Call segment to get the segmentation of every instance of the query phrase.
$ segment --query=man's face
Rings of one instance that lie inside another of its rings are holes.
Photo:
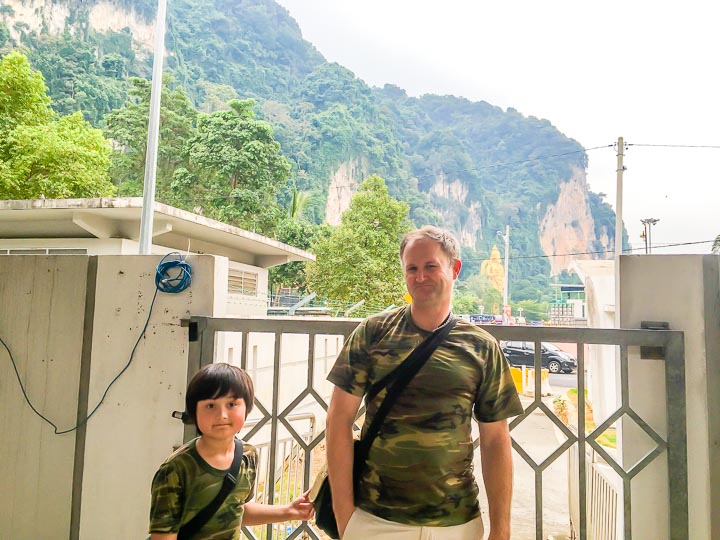
[[[438,242],[427,238],[413,240],[406,246],[402,259],[402,263],[407,289],[411,296],[415,308],[435,307],[449,305],[451,301],[453,285],[460,271],[461,264],[459,260],[450,261]]]

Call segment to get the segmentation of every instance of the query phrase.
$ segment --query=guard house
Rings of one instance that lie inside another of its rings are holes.
[[[0,255],[24,254],[47,255],[138,255],[139,244],[142,198],[93,198],[89,199],[56,199],[0,201]],[[267,310],[268,268],[293,261],[315,261],[315,255],[258,234],[155,201],[154,205],[152,253],[161,255],[176,251],[185,254],[207,254],[220,256],[223,263],[227,260],[227,291],[226,316],[266,316]]]
[[[585,293],[585,288],[584,284],[562,284],[556,283],[551,285],[555,291],[555,296],[550,305],[550,320],[552,324],[568,326],[585,326],[587,323],[587,313]]]

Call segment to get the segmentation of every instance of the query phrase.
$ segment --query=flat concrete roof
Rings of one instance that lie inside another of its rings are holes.
[[[142,197],[124,198],[7,200],[0,202],[0,238],[10,239],[69,238],[118,238],[139,241],[142,206]],[[223,255],[234,261],[252,264],[264,268],[293,261],[315,261],[315,255],[258,234],[155,201],[153,223],[153,244],[183,251],[189,250],[193,253]]]

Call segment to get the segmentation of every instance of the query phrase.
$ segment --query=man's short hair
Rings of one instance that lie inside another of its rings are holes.
[[[402,259],[405,250],[408,244],[412,241],[427,238],[437,242],[441,247],[444,253],[448,256],[450,263],[461,258],[460,247],[458,240],[450,231],[429,225],[426,225],[419,229],[414,230],[406,234],[403,239],[400,246],[400,258]]]
[[[246,406],[246,416],[251,412],[254,402],[254,385],[249,375],[243,370],[235,366],[225,363],[213,363],[203,367],[193,376],[188,386],[186,394],[186,412],[197,428],[196,415],[197,405],[200,400],[215,399],[229,395],[237,399],[243,399]]]

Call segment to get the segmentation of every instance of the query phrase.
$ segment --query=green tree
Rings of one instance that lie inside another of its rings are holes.
[[[230,110],[199,115],[196,134],[186,143],[186,152],[197,179],[207,192],[210,202],[202,207],[206,214],[228,223],[269,233],[274,229],[282,213],[275,199],[278,190],[285,184],[290,172],[290,164],[280,152],[280,145],[273,137],[272,129],[268,123],[255,119],[253,111],[254,100],[232,100],[229,104]]]
[[[549,304],[546,302],[537,302],[530,300],[525,300],[513,304],[513,308],[514,312],[518,308],[522,308],[522,316],[526,318],[526,320],[548,320],[549,316],[548,315]]]
[[[277,240],[297,248],[305,250],[310,250],[313,244],[330,235],[330,227],[326,225],[317,225],[304,220],[284,219],[279,224],[275,232]],[[271,294],[277,294],[281,287],[297,288],[300,293],[307,293],[306,263],[302,262],[290,262],[269,269],[269,285]]]
[[[472,314],[479,313],[479,301],[478,297],[471,293],[466,292],[464,293],[457,292],[453,295],[452,306],[453,313],[464,314]]]
[[[113,111],[105,116],[105,133],[114,143],[116,148],[111,155],[112,164],[110,172],[113,182],[118,185],[120,194],[130,196],[138,196],[142,194],[147,146],[147,132],[150,104],[151,81],[135,77],[130,79],[131,84],[127,101],[122,108]],[[188,209],[194,206],[189,202],[184,206],[180,200],[191,197],[188,189],[183,190],[182,175],[176,176],[178,169],[188,169],[188,163],[184,150],[186,141],[195,134],[195,124],[197,113],[182,88],[171,89],[167,86],[173,81],[168,77],[164,81],[161,97],[159,144],[156,177],[156,198],[161,201]],[[180,182],[172,185],[179,178]]]
[[[50,107],[51,101],[47,94],[47,88],[41,73],[33,69],[26,56],[14,51],[0,59],[0,138],[19,125],[26,125],[30,126],[46,124],[55,118],[55,114]]]
[[[307,266],[307,280],[309,289],[333,300],[354,303],[364,299],[374,305],[401,304],[405,289],[402,271],[398,256],[399,244],[402,236],[412,228],[408,219],[409,205],[391,198],[383,178],[373,175],[361,183],[347,210],[341,215],[341,224],[333,230],[329,237],[318,242],[313,249],[317,256],[317,262]]]
[[[42,75],[31,68],[27,59],[18,53],[10,53],[0,61],[0,144],[0,199],[61,198],[111,196],[116,190],[109,180],[108,173],[110,148],[101,131],[93,128],[83,118],[80,112],[67,116],[58,117],[50,109],[51,102],[47,95]]]

